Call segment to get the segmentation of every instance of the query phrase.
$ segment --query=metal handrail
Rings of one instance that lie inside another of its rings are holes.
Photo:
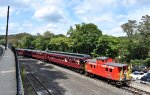
[[[17,94],[15,95],[24,95],[24,93],[22,81],[21,76],[20,65],[18,59],[17,52],[16,54],[16,49],[13,47],[11,47],[11,50],[14,52],[16,65],[16,75],[17,89]]]
[[[2,49],[2,54],[0,56],[0,62],[3,56],[4,56],[5,52],[4,48],[0,45],[0,49]]]

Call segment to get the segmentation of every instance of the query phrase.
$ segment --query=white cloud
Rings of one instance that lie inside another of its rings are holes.
[[[130,20],[135,20],[140,21],[142,17],[142,16],[149,15],[150,15],[150,8],[142,8],[135,10],[131,10],[128,12],[127,19]]]
[[[6,18],[7,17],[7,13],[8,7],[0,7],[0,18],[4,18],[2,17]],[[11,16],[14,12],[15,11],[14,8],[10,8],[9,11],[9,15]]]
[[[17,33],[19,28],[21,27],[19,23],[15,22],[10,22],[9,25],[8,29],[8,33],[11,34]]]
[[[62,25],[57,25],[47,24],[49,25],[44,26],[46,25],[42,25],[37,27],[31,30],[33,31],[29,32],[34,35],[37,33],[43,34],[45,31],[50,31],[55,34],[66,34],[66,30],[65,27],[61,24]],[[62,28],[63,26],[64,28]],[[58,27],[59,26],[61,27]],[[37,32],[34,32],[35,31]]]
[[[82,4],[80,4],[76,7],[74,9],[76,14],[78,15],[82,15],[86,14],[90,12],[90,13],[97,14],[97,12],[103,11],[103,9],[104,7],[109,5],[114,6],[116,4],[116,0],[94,0],[96,1],[90,0],[84,0],[84,1],[80,3]]]
[[[7,7],[0,7],[0,17],[6,17],[7,15]]]
[[[63,6],[64,8],[64,1],[62,0],[45,0],[44,4],[47,5],[52,5],[55,6],[53,5],[58,6]]]
[[[51,24],[47,24],[46,27],[54,29],[57,29],[58,28],[57,25]]]
[[[18,7],[24,7],[29,5],[30,4],[30,0],[0,0],[0,6],[9,6],[7,5],[14,7],[18,8],[16,7],[20,8]]]
[[[2,30],[4,30],[6,28],[2,26],[1,29]]]
[[[123,0],[123,5],[127,6],[131,5],[136,4],[136,0]]]
[[[76,16],[80,18],[82,22],[91,23],[97,24],[97,25],[105,28],[105,27],[114,26],[114,24],[111,24],[115,22],[114,19],[114,15],[112,11],[110,11],[111,9],[109,9],[111,5],[112,9],[113,9],[114,7],[115,9],[116,3],[117,5],[116,0],[94,0],[96,1],[90,0],[83,0],[85,1],[81,2],[81,4],[77,5],[74,9]]]
[[[110,35],[118,37],[119,36],[125,36],[127,34],[125,33],[124,33],[122,29],[120,28],[122,27],[115,27],[115,28],[108,30],[104,30],[103,33],[104,34]]]
[[[10,22],[8,26],[8,34],[12,34],[17,33],[19,28],[21,27],[19,23],[15,22]],[[2,31],[2,34],[5,34],[6,28],[6,24],[2,24],[1,26],[0,24],[1,29],[0,27],[0,31]],[[0,35],[1,35],[1,34],[0,33]]]
[[[106,34],[117,36],[120,35],[120,36],[125,35],[120,27],[120,25],[126,22],[130,19],[131,20],[135,20],[133,19],[140,21],[141,17],[146,14],[150,15],[150,7],[146,5],[150,5],[150,0],[121,0],[123,1],[117,0],[94,0],[96,1],[90,0],[39,0],[0,0],[0,20],[2,19],[3,21],[0,30],[4,30],[5,26],[5,21],[7,13],[7,5],[10,5],[10,26],[10,30],[9,31],[13,33],[22,32],[26,32],[34,34],[38,33],[42,33],[48,30],[51,31],[56,34],[62,33],[65,34],[71,25],[74,26],[74,24],[83,23],[81,22],[89,23],[93,23],[95,24]]]
[[[144,6],[150,4],[150,0],[123,0],[122,3],[124,6],[129,7],[133,6],[137,7],[140,6]]]
[[[45,7],[38,10],[37,9],[34,15],[34,17],[38,19],[43,20],[50,22],[55,22],[55,23],[59,22],[63,22],[64,16],[63,12],[61,12],[63,11],[58,8],[54,6],[49,6],[51,7]]]

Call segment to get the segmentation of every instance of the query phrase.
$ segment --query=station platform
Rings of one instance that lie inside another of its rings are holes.
[[[0,95],[16,95],[17,90],[16,85],[16,74],[15,61],[15,57],[13,53],[10,49],[6,49],[8,50],[5,50],[5,53],[0,61]]]

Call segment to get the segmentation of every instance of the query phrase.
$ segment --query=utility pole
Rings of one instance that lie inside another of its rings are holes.
[[[8,5],[7,16],[7,22],[6,27],[6,31],[5,44],[5,50],[7,50],[7,46],[8,36],[8,29],[9,17],[9,7]]]

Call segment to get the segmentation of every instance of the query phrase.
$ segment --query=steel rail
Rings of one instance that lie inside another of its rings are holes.
[[[95,80],[98,81],[105,83],[107,83],[114,87],[120,88],[121,89],[128,91],[130,93],[132,93],[136,95],[150,95],[150,92],[145,91],[137,88],[135,88],[131,86],[127,86],[119,87],[116,85],[114,86],[114,83],[113,86],[110,82],[109,84],[106,80],[99,80],[98,78],[91,75],[87,76],[88,75],[81,74],[84,76]],[[70,70],[80,74],[78,71],[72,69],[68,69]],[[67,69],[69,68],[64,68]],[[55,65],[56,65],[56,64],[55,63]],[[61,67],[62,67],[62,66],[61,65]]]
[[[26,78],[29,82],[33,89],[36,94],[37,95],[38,95],[38,94],[32,83],[26,75]]]
[[[35,74],[30,71],[32,70],[29,70],[29,68],[27,66],[23,65],[24,66],[26,70],[28,70],[29,73],[39,82],[48,93],[49,95],[53,95],[52,94],[44,84]],[[30,84],[32,84],[31,86],[33,87],[34,91],[36,91],[36,94],[38,95],[38,94],[34,87],[32,83],[31,82],[30,80]],[[27,76],[26,75],[26,77],[27,77]],[[29,81],[29,78],[28,79]]]
[[[139,95],[150,95],[150,92],[145,91],[131,86],[127,87],[122,87],[122,89],[126,90],[134,94]]]

